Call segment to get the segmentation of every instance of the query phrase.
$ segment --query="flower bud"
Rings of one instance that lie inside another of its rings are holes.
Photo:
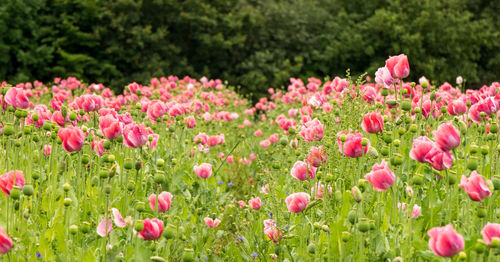
[[[362,138],[361,143],[362,146],[367,146],[368,144],[368,139],[366,138]]]
[[[158,158],[156,164],[158,167],[163,167],[165,165],[165,161],[161,158]]]
[[[388,96],[389,92],[388,89],[384,88],[382,88],[381,93],[381,95],[385,97]]]
[[[362,201],[363,197],[363,196],[360,190],[357,186],[354,186],[351,191],[351,193],[355,201],[359,203],[360,202]]]

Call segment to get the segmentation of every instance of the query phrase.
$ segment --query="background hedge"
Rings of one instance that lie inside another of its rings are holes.
[[[439,82],[454,81],[457,75],[463,75],[473,87],[500,79],[500,6],[497,1],[473,0],[376,0],[364,1],[342,0],[298,0],[294,1],[266,0],[138,0],[2,0],[0,4],[0,79],[15,82],[38,80],[47,81],[56,76],[76,76],[88,81],[101,82],[118,90],[131,81],[146,82],[152,77],[173,74],[200,77],[221,78],[241,87],[245,93],[263,93],[267,88],[285,85],[290,76],[308,77],[312,76],[343,75],[348,67],[354,75],[367,71],[372,75],[390,54],[406,53],[409,57],[412,81],[423,75]]]

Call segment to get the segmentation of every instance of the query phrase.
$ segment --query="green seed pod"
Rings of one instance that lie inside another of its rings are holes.
[[[496,248],[500,247],[500,238],[498,237],[492,237],[490,244],[492,248]]]
[[[134,162],[130,159],[125,159],[124,164],[124,168],[128,170],[132,169],[134,166]]]
[[[69,207],[71,205],[72,201],[72,199],[70,198],[64,198],[63,203],[65,207]]]
[[[137,171],[141,169],[142,165],[141,161],[136,161],[135,164],[135,168]]]
[[[87,165],[90,161],[90,156],[86,154],[85,153],[82,157],[81,162],[83,165]]]
[[[64,185],[63,183],[63,188],[64,192],[68,192],[71,188],[70,184],[66,183]]]
[[[447,113],[447,109],[444,105],[442,108],[441,106],[441,110],[440,108],[442,114],[446,114]]]
[[[481,254],[485,252],[487,247],[485,243],[483,243],[481,239],[478,239],[478,242],[474,244],[474,251],[479,254]]]
[[[281,137],[279,141],[282,146],[284,146],[288,145],[288,139],[285,137]]]
[[[348,218],[347,216],[349,222],[354,225],[356,223],[357,217],[356,210],[351,210],[350,212],[349,210],[348,216]]]
[[[137,202],[136,205],[136,210],[139,212],[143,212],[145,210],[145,206],[144,202]]]
[[[38,141],[39,143],[39,139],[40,140],[38,135],[36,134],[35,133],[32,137],[32,140],[37,143]]]
[[[398,133],[400,136],[404,135],[407,131],[408,130],[404,127],[399,127],[398,129]]]
[[[104,186],[104,193],[108,194],[109,195],[111,193],[112,187],[111,185],[107,184]]]
[[[482,145],[480,148],[480,153],[483,155],[487,155],[489,151],[490,150],[488,145]]]
[[[473,145],[470,146],[470,152],[471,154],[475,154],[479,151],[479,147],[478,146],[473,144]]]
[[[20,198],[21,192],[20,188],[17,186],[13,186],[13,187],[10,193],[10,197],[15,200],[18,200]]]
[[[157,158],[156,165],[159,167],[163,167],[165,165],[165,161],[163,159],[159,158],[158,160]]]
[[[361,143],[362,146],[367,146],[369,141],[367,138],[362,138]]]
[[[335,200],[338,201],[342,200],[342,193],[338,190],[336,190],[335,193]]]
[[[345,231],[343,233],[342,231],[341,240],[344,242],[348,242],[350,238],[350,234],[351,235],[349,232]]]
[[[90,232],[90,223],[88,222],[83,222],[81,227],[80,229],[83,234],[88,234],[86,233]]]
[[[163,258],[159,256],[151,256],[150,259],[151,261],[156,262],[165,262],[167,261]]]
[[[343,135],[340,135],[339,139],[341,142],[345,142],[347,140],[347,136],[345,134],[341,134]]]
[[[316,253],[316,245],[314,243],[310,243],[307,247],[308,252],[312,254]]]
[[[362,219],[360,219],[359,223],[357,225],[358,230],[363,233],[367,232],[370,228],[370,224],[368,220],[364,218]]]
[[[109,140],[105,140],[103,144],[103,148],[108,150],[110,149],[112,144],[111,143]]]
[[[451,174],[449,174],[448,179],[448,181],[449,185],[453,185],[456,184],[457,180],[457,177],[455,175]]]
[[[70,233],[73,235],[75,235],[78,231],[78,226],[76,225],[71,225],[69,229]]]
[[[77,114],[75,112],[71,112],[69,115],[69,117],[70,121],[74,121],[77,120]]]
[[[476,170],[478,166],[477,160],[472,158],[467,162],[467,168],[472,171],[472,170]]]
[[[144,225],[143,221],[139,220],[137,221],[136,221],[134,225],[134,229],[138,232],[140,232],[144,229]]]
[[[18,140],[17,139],[14,143],[15,147],[20,147],[21,146],[21,142]]]
[[[3,128],[3,133],[1,134],[8,136],[9,136],[13,135],[15,131],[14,132],[14,127],[10,124],[5,124],[5,126]]]
[[[399,147],[401,142],[400,141],[399,139],[395,139],[393,142],[393,144],[395,147]]]
[[[434,101],[436,97],[436,93],[433,91],[430,96],[430,98],[433,102]]]
[[[477,216],[480,218],[484,218],[487,214],[486,209],[482,207],[479,207],[477,211]]]
[[[423,175],[419,174],[415,175],[412,179],[412,184],[415,185],[422,185],[424,183],[424,179]]]
[[[102,168],[99,172],[99,176],[101,179],[105,179],[109,177],[109,170],[103,169]]]
[[[467,259],[467,254],[465,252],[461,251],[460,253],[459,251],[458,257],[459,261],[466,261]]]
[[[32,177],[35,181],[39,179],[40,177],[40,173],[38,171],[34,171],[36,172],[33,172]]]
[[[386,103],[387,105],[392,106],[396,106],[398,104],[397,101],[393,100],[387,100]]]
[[[99,182],[99,178],[97,176],[93,176],[91,181],[91,185],[94,186],[96,186],[98,183]]]
[[[384,138],[383,138],[385,143],[389,144],[393,142],[391,141],[393,141],[392,134],[388,132],[389,133],[384,134]]]
[[[492,182],[494,186],[495,191],[496,190],[500,190],[500,176],[496,175],[495,174],[492,178]]]
[[[24,114],[23,114],[22,110],[18,110],[20,109],[16,110],[15,111],[14,115],[18,118],[22,118]]]
[[[387,146],[383,146],[385,147],[382,147],[380,152],[382,156],[388,156],[389,152],[389,148]]]
[[[414,111],[415,113],[416,114],[420,114],[421,112],[421,108],[419,107],[415,107]]]
[[[127,184],[127,189],[128,191],[132,191],[136,188],[135,187],[134,181],[129,181]]]
[[[166,239],[173,239],[175,236],[177,231],[175,225],[171,224],[168,224],[166,228],[165,233],[163,234]]]
[[[398,155],[393,155],[395,156],[391,157],[390,161],[392,165],[398,166],[402,164],[403,162],[403,161],[402,157]]]
[[[497,124],[496,123],[492,123],[490,126],[490,133],[492,134],[496,134],[499,130],[499,128]]]
[[[404,100],[401,105],[402,110],[407,111],[407,112],[411,110],[411,102],[408,100]]]
[[[160,184],[164,182],[165,180],[165,175],[161,172],[157,172],[154,176],[154,181],[155,183]]]
[[[354,186],[351,191],[351,193],[355,201],[359,203],[360,202],[363,200],[363,196],[360,190],[357,186]]]
[[[194,260],[194,250],[189,248],[185,248],[182,256],[182,261],[185,262],[193,262]]]
[[[32,126],[24,126],[23,131],[24,134],[26,135],[31,134],[32,130]]]
[[[421,85],[423,89],[426,89],[429,85],[430,84],[426,81],[423,81]]]

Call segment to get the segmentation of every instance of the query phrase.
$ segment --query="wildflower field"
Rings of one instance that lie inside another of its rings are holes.
[[[43,83],[38,81],[17,84],[1,83],[0,144],[0,258],[4,261],[434,261],[498,261],[500,257],[499,191],[500,187],[500,144],[499,133],[500,83],[495,82],[476,90],[466,90],[466,81],[460,77],[453,83],[435,83],[423,77],[417,83],[404,81],[410,74],[410,64],[406,55],[390,56],[373,77],[363,75],[355,79],[350,76],[307,80],[292,78],[286,90],[268,89],[269,95],[253,104],[220,79],[213,80],[171,76],[151,79],[148,85],[130,83],[119,95],[99,83],[84,83],[73,77]]]

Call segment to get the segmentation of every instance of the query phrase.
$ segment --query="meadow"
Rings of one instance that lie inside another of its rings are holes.
[[[500,83],[495,82],[476,90],[466,89],[466,80],[459,76],[454,83],[435,83],[423,76],[417,83],[403,81],[411,73],[408,57],[404,54],[389,57],[374,76],[363,75],[355,79],[350,76],[302,79],[292,78],[285,90],[269,88],[268,94],[253,105],[224,80],[170,76],[154,78],[146,85],[130,82],[120,95],[99,83],[86,83],[74,77],[56,78],[51,82],[1,83],[0,146],[0,252],[3,261],[439,261],[498,261],[500,253],[499,195],[500,183],[500,143],[499,134]]]

